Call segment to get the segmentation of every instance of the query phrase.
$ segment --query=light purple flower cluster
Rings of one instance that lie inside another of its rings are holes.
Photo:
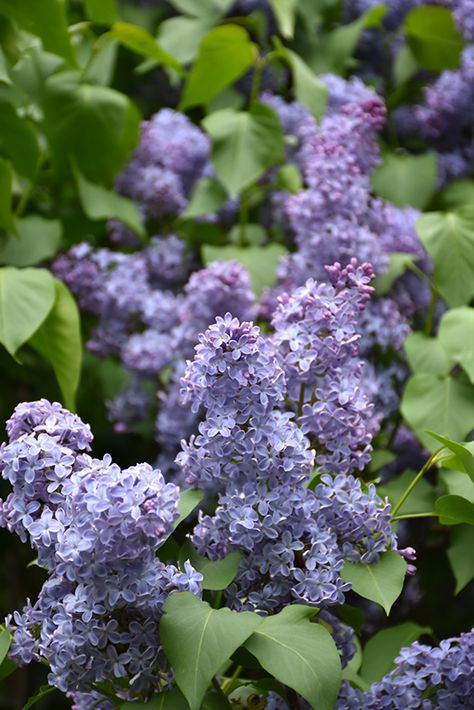
[[[409,708],[423,708],[423,710],[459,710],[472,707],[474,692],[474,629],[459,636],[442,641],[437,648],[415,642],[410,646],[402,649],[395,663],[395,668],[367,691],[363,692],[350,686],[347,682],[343,683],[337,706],[338,710],[379,710],[383,708],[389,710],[405,710]]]
[[[129,197],[139,206],[145,220],[152,223],[157,220],[180,214],[185,208],[193,186],[196,180],[203,176],[209,160],[210,146],[207,136],[183,114],[167,108],[161,110],[142,124],[140,143],[132,159],[117,179],[117,188],[120,193]]]
[[[333,285],[310,283],[280,304],[274,336],[263,336],[258,327],[228,315],[219,319],[202,335],[193,361],[189,363],[182,381],[184,399],[196,410],[205,409],[198,435],[190,438],[177,458],[187,483],[220,493],[217,509],[212,517],[201,513],[192,538],[199,552],[216,560],[237,549],[243,556],[236,578],[227,591],[228,602],[237,609],[275,610],[292,599],[319,606],[342,603],[349,586],[339,576],[345,559],[367,562],[377,561],[379,553],[395,545],[387,503],[380,500],[371,486],[365,491],[359,481],[346,473],[367,462],[370,443],[371,406],[354,388],[346,400],[336,389],[337,377],[347,364],[351,370],[357,361],[356,313],[364,306],[370,293],[370,267],[352,263],[344,270],[337,264],[329,270]],[[322,416],[325,440],[318,441],[322,429],[308,426],[306,419],[318,419],[315,410],[309,415],[302,400],[314,394],[314,407],[324,386],[317,380],[334,379],[334,395]],[[310,441],[331,455],[321,456],[321,464],[329,472],[313,492],[307,486],[315,460]],[[361,452],[355,438],[358,432],[362,440]]]
[[[163,602],[172,591],[190,591],[199,595],[201,576],[186,562],[183,570],[161,563],[154,554],[171,532],[178,517],[179,488],[165,481],[159,471],[143,463],[123,470],[107,455],[100,461],[86,453],[92,440],[90,428],[58,404],[42,401],[20,404],[7,424],[9,441],[0,447],[0,468],[3,478],[12,485],[12,491],[1,505],[0,523],[36,549],[40,566],[47,568],[49,575],[35,604],[28,602],[22,614],[16,612],[6,620],[13,635],[10,657],[22,664],[43,658],[50,666],[49,682],[68,693],[93,691],[97,682],[111,683],[121,697],[132,698],[136,692],[152,689],[170,679],[160,644],[158,626]]]

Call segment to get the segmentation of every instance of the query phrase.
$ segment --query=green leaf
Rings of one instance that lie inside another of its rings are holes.
[[[88,181],[80,172],[76,167],[72,167],[77,184],[81,205],[86,215],[92,220],[104,220],[115,218],[120,220],[142,239],[146,238],[146,235],[138,209],[132,201],[116,193],[101,186]]]
[[[395,85],[397,88],[409,81],[419,69],[419,66],[412,52],[408,46],[404,44],[398,52],[397,52],[393,67],[393,74]]]
[[[438,441],[455,454],[456,458],[460,461],[464,471],[468,474],[472,481],[474,482],[474,457],[471,451],[467,447],[460,443],[451,440],[439,434],[427,429],[427,433]]]
[[[451,308],[469,303],[474,294],[474,210],[466,208],[457,212],[441,213],[436,212],[424,214],[417,220],[416,229],[422,242],[433,261],[434,267],[433,275],[435,284],[443,297]]]
[[[404,26],[406,38],[409,46],[420,66],[431,71],[439,71],[458,68],[460,64],[460,57],[463,47],[462,38],[456,26],[451,12],[446,8],[427,5],[412,9],[406,16]]]
[[[178,508],[180,515],[173,528],[176,529],[180,523],[184,521],[192,511],[196,508],[204,497],[204,492],[199,489],[188,488],[190,489],[180,490],[180,497],[178,505]]]
[[[54,256],[59,248],[62,231],[61,223],[57,220],[49,220],[37,215],[30,215],[24,218],[15,220],[17,236],[10,236],[6,242],[0,246],[0,263],[21,267],[33,265],[41,262]]]
[[[8,231],[15,231],[15,226],[13,218],[11,206],[12,198],[12,187],[13,173],[10,162],[1,158],[0,159],[0,229],[5,229]]]
[[[292,164],[288,164],[281,167],[278,173],[277,186],[282,189],[286,190],[292,194],[296,194],[303,189],[303,181],[301,173],[296,165]]]
[[[464,307],[460,307],[447,311],[443,316],[439,328],[438,337],[441,344],[452,361],[459,364],[464,370],[474,385],[474,308]]]
[[[118,17],[118,11],[116,5],[115,0],[85,0],[86,11],[88,16],[92,21],[103,24],[112,24]]]
[[[71,293],[61,281],[55,279],[54,283],[56,295],[54,305],[46,319],[35,333],[29,342],[41,355],[51,363],[61,390],[64,404],[67,408],[74,411],[76,394],[79,383],[82,360],[82,347],[80,325],[80,315],[75,301]]]
[[[47,79],[44,105],[45,119],[45,128],[58,167],[68,168],[68,157],[73,157],[82,173],[90,180],[111,182],[127,160],[138,139],[140,117],[134,104],[123,94],[107,87],[79,84],[74,73],[61,73]]]
[[[436,190],[437,170],[437,161],[435,153],[426,153],[419,155],[399,154],[384,152],[382,164],[375,169],[372,178],[372,185],[377,195],[401,207],[409,205],[418,209],[423,209],[428,203]]]
[[[22,710],[28,710],[32,707],[38,702],[51,693],[57,690],[54,686],[44,685],[39,688],[38,693],[31,697],[29,699],[25,705],[24,705]]]
[[[294,33],[295,18],[298,0],[270,0],[270,4],[276,17],[281,34],[286,38],[291,39]]]
[[[171,4],[178,10],[183,13],[195,17],[211,17],[215,20],[221,15],[225,13],[230,7],[233,4],[234,0],[170,0]]]
[[[112,81],[116,65],[119,45],[117,41],[108,34],[104,40],[101,36],[100,42],[96,46],[96,50],[87,65],[84,71],[83,78],[84,82],[101,86],[108,86]]]
[[[427,336],[421,332],[414,332],[404,341],[404,349],[411,369],[415,372],[422,372],[440,376],[447,375],[452,368],[452,364],[445,350],[438,339]]]
[[[467,435],[474,427],[474,409],[473,404],[474,388],[463,375],[441,377],[428,373],[420,372],[412,376],[408,381],[401,402],[401,413],[420,440],[430,451],[434,451],[438,446],[430,436],[425,433],[426,429],[445,432],[446,436],[455,441],[463,441]]]
[[[284,159],[284,142],[279,120],[275,112],[269,107],[262,104],[256,104],[248,112],[226,109],[218,111],[208,116],[202,123],[212,140],[212,161],[217,174],[231,196],[237,196],[241,190],[253,184],[270,167]]]
[[[396,552],[389,550],[382,555],[377,563],[369,564],[345,562],[341,575],[344,581],[351,583],[354,591],[361,596],[377,603],[384,609],[387,615],[389,615],[391,607],[402,591],[407,567],[405,560]]]
[[[198,554],[189,541],[186,541],[182,547],[179,554],[179,562],[183,565],[186,560],[189,560],[194,568],[204,576],[202,584],[203,589],[216,591],[225,589],[233,580],[236,576],[241,559],[241,555],[237,552],[230,552],[224,558],[217,560],[211,560]]]
[[[264,617],[261,624],[244,646],[258,659],[263,668],[278,680],[296,691],[309,702],[312,707],[321,710],[333,710],[341,681],[340,657],[330,634],[321,624],[312,624],[309,619],[315,614],[315,609],[301,605],[290,605],[276,615]]]
[[[0,666],[0,682],[9,676],[17,669],[17,665],[9,658],[5,658],[3,662]]]
[[[0,632],[0,664],[2,664],[7,654],[11,644],[11,635],[7,629],[2,629]]]
[[[158,31],[157,40],[161,47],[172,56],[176,58],[181,64],[188,64],[196,58],[201,41],[213,26],[213,20],[208,18],[190,17],[173,17],[161,23]]]
[[[293,76],[294,92],[297,101],[310,110],[317,120],[320,120],[324,114],[327,104],[327,87],[316,75],[312,69],[303,61],[299,55],[286,48],[281,47],[277,55],[284,59],[289,65],[292,71]]]
[[[2,267],[0,271],[0,341],[13,357],[18,349],[28,340],[44,321],[53,307],[55,299],[55,288],[53,276],[47,270],[30,268],[24,269],[17,269],[13,267]]]
[[[393,252],[389,254],[389,262],[387,271],[379,276],[374,280],[373,284],[378,295],[386,295],[390,290],[397,279],[404,274],[407,269],[411,265],[416,261],[418,257],[412,254],[401,252]]]
[[[12,82],[9,74],[7,61],[4,54],[3,50],[0,45],[0,82],[10,86]]]
[[[52,53],[46,52],[37,46],[30,46],[23,54],[19,60],[12,68],[12,77],[16,86],[18,86],[35,101],[40,102],[43,100],[46,80],[55,72],[64,65],[65,61],[60,57]]]
[[[474,204],[474,180],[470,179],[465,179],[454,182],[442,191],[439,197],[443,208],[449,210],[455,210],[460,207],[468,206]]]
[[[440,469],[438,476],[440,481],[444,486],[449,494],[461,496],[474,503],[474,484],[466,474],[465,469],[461,465],[458,458],[454,456],[447,460],[445,459],[442,461],[444,468]],[[462,467],[462,470],[455,469]]]
[[[455,594],[457,594],[469,584],[474,578],[474,556],[472,553],[474,546],[474,527],[470,525],[462,525],[452,530],[451,537],[452,542],[447,552],[447,555],[456,581]]]
[[[132,702],[128,702],[120,706],[120,710],[189,710],[189,705],[177,687],[169,692],[162,692],[155,696],[148,703]]]
[[[364,680],[371,684],[381,679],[386,674],[392,670],[394,666],[394,660],[399,654],[401,648],[410,645],[422,635],[431,633],[430,627],[422,627],[415,623],[411,622],[405,622],[393,627],[381,630],[369,639],[364,648],[362,665],[360,670],[360,674]]]
[[[20,0],[0,0],[0,12],[16,22],[29,33],[36,35],[41,39],[44,49],[48,52],[59,55],[74,64],[75,60],[73,50],[69,38],[65,3],[60,0]]]
[[[436,497],[434,489],[425,478],[421,478],[417,483],[411,494],[402,505],[398,512],[402,515],[405,514],[427,512],[433,511]],[[396,504],[417,474],[414,470],[408,469],[383,486],[378,487],[378,494],[381,496],[388,496],[392,505]]]
[[[141,55],[155,60],[158,64],[172,68],[181,76],[185,76],[185,71],[181,64],[172,56],[161,47],[152,35],[142,28],[135,25],[123,22],[118,22],[113,25],[109,34],[124,46],[133,51]]]
[[[474,503],[460,496],[454,495],[447,495],[441,497],[436,501],[435,510],[439,518],[440,523],[444,525],[456,525],[462,523],[466,523],[470,525],[474,525]]]
[[[203,698],[212,678],[232,654],[252,633],[262,623],[262,619],[256,614],[248,612],[237,613],[225,608],[217,610],[211,608],[208,604],[197,599],[192,593],[173,593],[166,601],[163,608],[165,613],[160,622],[160,634],[165,653],[174,671],[177,684],[189,703],[191,710],[199,710]]]
[[[227,200],[227,194],[225,190],[219,182],[211,178],[201,178],[196,182],[188,204],[182,216],[187,219],[211,214],[216,212],[224,205]]]
[[[274,243],[264,247],[257,246],[245,248],[230,246],[220,247],[216,247],[209,245],[203,245],[202,250],[203,261],[207,265],[213,261],[218,260],[236,260],[246,267],[250,274],[255,295],[258,299],[265,288],[271,288],[276,282],[277,277],[276,270],[278,264],[281,258],[287,253],[285,248],[281,244]]]
[[[232,83],[246,72],[256,60],[258,53],[256,45],[250,41],[250,36],[241,26],[227,24],[214,28],[201,41],[197,58],[185,85],[183,94],[179,108],[183,110],[193,106],[207,103],[224,88]]]
[[[19,117],[13,106],[5,102],[0,102],[0,152],[11,160],[17,171],[21,174],[31,179],[34,177],[38,163],[40,153],[38,141],[35,131],[25,119]]]

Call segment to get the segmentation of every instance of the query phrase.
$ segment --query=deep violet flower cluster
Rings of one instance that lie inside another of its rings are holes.
[[[178,517],[179,488],[164,481],[160,471],[144,463],[122,470],[106,455],[101,461],[88,455],[92,437],[89,427],[58,404],[41,400],[19,405],[7,425],[8,441],[0,447],[0,468],[3,478],[11,484],[12,491],[1,505],[0,524],[30,543],[37,552],[39,565],[48,569],[48,576],[35,603],[28,601],[22,613],[16,612],[7,618],[6,623],[13,636],[10,656],[21,665],[44,658],[50,666],[49,682],[75,698],[81,708],[81,694],[93,691],[96,683],[107,682],[125,699],[167,684],[170,680],[158,633],[158,625],[164,600],[174,591],[191,591],[199,596],[201,576],[186,562],[183,570],[161,563],[155,553],[170,534]]]
[[[196,410],[203,407],[205,413],[197,436],[192,436],[176,459],[188,483],[220,494],[214,516],[200,514],[192,539],[199,552],[216,560],[237,549],[243,557],[237,576],[227,591],[229,604],[238,609],[275,610],[292,599],[320,606],[342,603],[348,586],[339,575],[346,559],[370,563],[377,560],[380,552],[397,545],[390,526],[390,508],[370,486],[366,490],[350,472],[365,462],[370,448],[371,404],[359,394],[360,383],[349,383],[342,392],[324,391],[324,380],[331,381],[347,362],[352,369],[357,355],[354,311],[363,307],[369,295],[370,266],[354,263],[344,270],[337,264],[329,269],[332,286],[310,282],[293,298],[281,303],[282,336],[263,336],[258,327],[228,315],[219,319],[203,334],[182,380],[184,399]],[[312,418],[301,399],[314,395],[314,405],[320,396],[326,397],[327,413],[322,412],[324,435],[305,423]],[[314,491],[307,487],[314,466],[314,445],[320,458],[321,471],[325,471]],[[362,453],[352,438],[356,429],[362,438]],[[305,305],[305,318],[299,311]],[[339,420],[346,421],[342,431]]]
[[[398,657],[395,661],[395,668],[365,692],[352,688],[347,682],[343,683],[337,706],[338,710],[378,710],[382,708],[389,710],[404,710],[408,708],[421,708],[425,710],[458,710],[472,707],[474,695],[474,629],[457,637],[443,640],[437,648],[417,642],[406,648],[402,648]]]

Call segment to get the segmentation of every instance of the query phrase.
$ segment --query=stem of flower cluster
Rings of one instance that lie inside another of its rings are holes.
[[[433,511],[431,512],[426,512],[406,514],[398,515],[396,516],[392,516],[392,520],[398,520],[415,518],[432,517],[438,517],[437,513]]]
[[[396,514],[413,490],[418,482],[422,477],[437,461],[439,457],[439,454],[443,451],[444,447],[442,447],[434,452],[426,462],[419,472],[411,482],[393,509],[392,514],[393,519],[396,515]]]
[[[222,691],[225,696],[228,696],[232,690],[235,682],[239,678],[241,671],[242,673],[243,667],[238,665],[232,676],[224,683],[222,687]]]

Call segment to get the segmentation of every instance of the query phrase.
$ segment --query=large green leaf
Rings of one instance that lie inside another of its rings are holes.
[[[179,690],[176,688],[171,691],[159,693],[146,703],[134,702],[128,702],[120,706],[120,710],[189,710],[189,705]]]
[[[112,24],[118,17],[118,12],[115,0],[85,0],[86,11],[89,18],[95,22],[105,24]]]
[[[196,182],[188,204],[183,215],[184,218],[192,218],[211,214],[219,210],[225,203],[227,199],[227,194],[225,190],[219,182],[211,178],[201,178]]]
[[[31,179],[34,177],[40,153],[38,140],[35,132],[28,122],[24,118],[20,118],[12,105],[5,102],[0,102],[0,152],[11,160],[17,171],[22,174]]]
[[[232,654],[258,627],[262,622],[261,616],[248,612],[237,613],[225,608],[216,610],[190,593],[173,593],[166,601],[163,608],[165,613],[160,622],[161,639],[165,653],[174,671],[177,684],[181,691],[188,701],[191,710],[199,710],[203,698],[212,678]]]
[[[224,558],[217,560],[211,560],[197,553],[190,542],[186,541],[179,551],[179,561],[182,565],[188,559],[194,568],[203,575],[203,580],[202,585],[203,589],[212,590],[216,591],[225,589],[233,580],[236,576],[241,559],[241,555],[237,552],[230,552]]]
[[[428,512],[433,511],[436,497],[435,490],[425,478],[421,478],[417,483],[415,487],[398,511],[399,515],[414,513]],[[408,469],[383,486],[378,487],[378,493],[382,496],[387,495],[393,507],[400,499],[417,474],[415,471]]]
[[[194,510],[204,497],[204,492],[199,489],[190,488],[188,489],[180,490],[180,497],[178,505],[178,508],[180,515],[174,526],[174,529],[187,518],[190,513]]]
[[[440,323],[438,337],[440,342],[452,361],[459,364],[464,369],[473,385],[474,383],[474,308],[464,307],[459,307],[446,312],[442,318]]]
[[[7,629],[2,629],[0,632],[0,665],[2,664],[10,647],[11,641],[11,635]]]
[[[4,14],[15,21],[24,29],[32,34],[37,35],[41,39],[44,49],[49,52],[59,55],[73,63],[75,58],[69,38],[65,3],[61,0],[0,0],[0,13]]]
[[[454,454],[457,460],[460,464],[462,468],[469,476],[474,483],[474,456],[469,448],[463,444],[449,439],[439,434],[427,429],[427,433],[438,441]],[[453,465],[453,461],[450,461],[450,465]],[[446,465],[445,460],[442,465]]]
[[[460,496],[474,503],[474,484],[470,478],[466,473],[463,466],[461,470],[455,470],[460,467],[458,458],[453,456],[450,460],[443,459],[442,463],[444,467],[440,469],[438,476],[439,480],[445,487],[447,493]]]
[[[34,265],[54,256],[59,248],[62,230],[60,220],[49,220],[37,215],[31,215],[15,221],[18,236],[11,236],[0,247],[0,263],[20,267]]]
[[[432,437],[426,434],[425,430],[441,431],[449,438],[455,441],[463,441],[467,435],[474,427],[474,388],[464,375],[439,377],[433,374],[420,372],[412,376],[408,381],[401,402],[401,413],[405,419],[426,447],[432,451],[439,447]]]
[[[474,579],[474,556],[472,552],[474,548],[474,526],[468,525],[460,525],[456,528],[452,530],[451,537],[452,542],[447,552],[448,558],[456,581],[455,594],[457,594]]]
[[[255,295],[258,299],[265,288],[271,288],[275,283],[277,278],[276,269],[281,258],[287,253],[285,248],[281,244],[274,243],[264,247],[257,246],[244,248],[231,246],[220,247],[216,247],[209,245],[203,245],[202,250],[203,261],[206,265],[217,260],[236,260],[246,267],[250,274]]]
[[[405,560],[396,552],[389,550],[382,555],[377,563],[369,564],[346,562],[341,573],[343,579],[351,584],[354,591],[361,596],[375,602],[381,606],[388,615],[393,604],[402,591],[407,567]]]
[[[223,89],[232,83],[246,72],[256,60],[258,54],[258,50],[255,44],[251,42],[249,34],[240,26],[228,24],[212,29],[201,41],[197,58],[186,83],[179,108],[183,110],[196,105],[207,103]]]
[[[276,17],[281,34],[286,38],[292,38],[294,33],[295,17],[297,8],[298,0],[270,0],[270,4]]]
[[[15,231],[15,226],[12,213],[12,187],[13,173],[11,165],[9,161],[0,158],[0,229],[5,229],[8,231]]]
[[[203,121],[203,126],[212,139],[212,161],[217,174],[231,196],[237,196],[240,191],[255,182],[270,167],[284,159],[284,144],[280,122],[275,112],[269,107],[262,104],[255,104],[248,112],[225,109],[213,113]]]
[[[288,63],[292,71],[293,77],[293,88],[295,96],[299,103],[308,108],[317,119],[321,119],[325,112],[327,104],[327,87],[318,77],[314,72],[303,60],[298,54],[282,46],[279,50],[278,55]]]
[[[61,390],[64,403],[68,409],[75,410],[75,397],[79,383],[82,360],[82,349],[79,312],[73,297],[65,285],[60,281],[55,279],[54,283],[56,295],[54,305],[46,319],[30,340],[30,344],[46,359],[51,363]]]
[[[389,262],[386,272],[380,275],[374,280],[373,285],[379,295],[386,295],[390,290],[393,284],[417,259],[416,255],[402,252],[393,252],[389,254]]]
[[[2,267],[0,271],[0,341],[11,355],[15,355],[18,349],[28,340],[44,321],[53,307],[55,300],[55,281],[50,273],[43,269],[17,269],[13,267]]]
[[[118,22],[113,25],[109,34],[115,38],[118,42],[137,53],[154,60],[159,64],[170,67],[181,75],[185,74],[183,67],[173,56],[163,49],[153,36],[140,27],[135,25],[123,22]]]
[[[459,31],[456,27],[452,14],[447,8],[426,5],[411,10],[406,16],[404,26],[406,37],[410,48],[417,61],[423,68],[435,71],[441,71],[445,69],[453,69],[459,67],[463,42]]]
[[[113,191],[91,182],[86,179],[77,168],[73,168],[82,207],[86,215],[92,220],[106,220],[112,218],[119,219],[141,238],[145,238],[146,234],[141,219],[138,209],[132,201],[120,195]]]
[[[278,680],[296,691],[310,703],[312,707],[321,710],[333,710],[341,681],[340,659],[332,637],[322,625],[311,623],[310,618],[314,615],[315,609],[301,605],[290,605],[274,616],[265,617],[260,626],[245,644],[246,648],[258,659],[262,667]]]
[[[405,341],[404,346],[409,365],[414,372],[419,372],[430,373],[434,375],[447,375],[452,368],[452,364],[445,349],[440,342],[438,338],[429,337],[421,332],[417,331],[411,334]]]
[[[458,495],[448,495],[440,497],[436,502],[435,509],[441,523],[445,525],[456,525],[462,523],[466,523],[470,525],[474,525],[474,503]]]
[[[469,303],[474,293],[474,210],[466,208],[457,212],[441,213],[426,213],[417,220],[416,228],[422,242],[432,259],[434,267],[434,283],[451,308]]]
[[[203,17],[173,17],[160,24],[157,37],[158,42],[163,49],[183,64],[188,64],[196,58],[201,42],[205,36],[213,26],[213,18]]]
[[[455,210],[460,207],[471,206],[474,204],[474,180],[470,179],[461,179],[451,184],[440,193],[439,198],[444,209],[451,210]]]
[[[359,672],[363,679],[371,684],[379,680],[386,674],[392,670],[394,666],[394,660],[398,655],[401,648],[410,645],[422,635],[431,633],[430,627],[422,627],[415,623],[411,622],[405,622],[396,626],[381,630],[371,637],[364,648],[362,665]]]
[[[139,114],[133,103],[123,94],[107,87],[79,84],[77,75],[73,73],[61,73],[47,79],[44,104],[45,118],[45,127],[56,162],[61,167],[68,167],[68,157],[72,156],[80,169],[88,179],[111,183],[116,174],[127,160],[138,139],[139,127]]]
[[[372,177],[372,184],[376,194],[401,207],[409,205],[422,210],[428,203],[433,195],[436,188],[437,172],[437,162],[435,153],[426,153],[419,155],[399,154],[384,152],[382,164],[376,168]]]

